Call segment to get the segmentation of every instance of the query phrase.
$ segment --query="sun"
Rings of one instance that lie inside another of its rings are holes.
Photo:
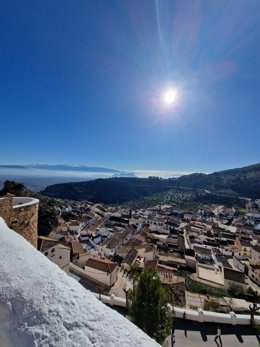
[[[165,103],[169,105],[174,104],[177,100],[178,95],[177,90],[173,89],[169,89],[165,91],[163,97]]]

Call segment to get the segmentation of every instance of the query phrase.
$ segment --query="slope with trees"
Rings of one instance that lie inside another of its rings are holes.
[[[115,177],[117,178],[101,179],[83,182],[58,184],[49,186],[45,190],[41,192],[44,195],[63,199],[80,200],[86,200],[94,202],[100,202],[109,204],[122,203],[128,201],[130,201],[159,192],[167,191],[175,186],[175,179],[170,179],[166,180],[153,177],[147,178],[137,178]]]
[[[120,204],[148,197],[154,194],[163,193],[172,190],[179,193],[184,188],[193,191],[198,191],[207,190],[214,194],[237,197],[242,196],[252,198],[260,198],[260,164],[256,164],[248,167],[217,172],[210,174],[197,173],[176,178],[163,179],[154,177],[144,178],[130,178],[124,177],[118,178],[100,179],[83,182],[56,184],[48,186],[41,194],[56,198],[78,200],[88,200],[94,202],[98,202],[110,204]],[[209,196],[201,196],[199,197],[203,199],[212,200]]]

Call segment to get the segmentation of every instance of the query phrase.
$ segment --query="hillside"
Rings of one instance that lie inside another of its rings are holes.
[[[0,218],[0,252],[1,256],[0,279],[1,286],[0,297],[0,347],[30,347],[35,346],[76,347],[81,346],[92,347],[159,347],[158,344],[137,327],[121,315],[97,300],[93,294],[82,286],[74,279],[70,277],[31,245],[21,236],[6,226],[2,218]]]
[[[188,187],[198,189],[205,189],[215,193],[221,193],[229,195],[240,196],[252,198],[260,198],[260,164],[257,164],[245,167],[227,170],[212,173],[208,175],[204,174],[193,174],[180,177],[177,181],[179,186]]]
[[[118,178],[100,179],[84,182],[57,184],[53,185],[46,188],[41,194],[57,198],[76,200],[88,200],[94,202],[100,202],[110,204],[118,203],[120,204],[124,202],[133,200],[159,192],[167,191],[175,186],[175,179],[143,178],[131,178],[122,177]]]
[[[196,210],[200,205],[209,204],[215,204],[224,205],[227,207],[245,207],[245,201],[237,197],[222,195],[214,194],[203,191],[196,191],[192,189],[176,188],[164,192],[156,193],[131,201],[129,201],[121,205],[122,207],[129,208],[147,208],[152,207],[158,205],[176,205],[180,208],[192,210]]]
[[[161,193],[169,191],[173,189],[181,191],[183,187],[195,190],[207,190],[213,193],[236,197],[240,196],[254,198],[260,198],[260,164],[250,166],[217,172],[210,174],[197,173],[176,178],[166,179],[161,179],[152,177],[147,179],[143,178],[118,178],[100,179],[84,182],[57,184],[48,186],[41,194],[57,198],[77,200],[87,200],[95,202],[101,202],[109,204],[124,203],[144,198],[157,193]]]

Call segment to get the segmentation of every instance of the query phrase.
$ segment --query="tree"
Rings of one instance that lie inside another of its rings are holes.
[[[154,269],[145,269],[141,275],[138,283],[129,294],[129,313],[134,323],[146,333],[160,343],[163,343],[165,339],[171,332],[172,320],[172,314],[170,314],[167,305],[167,298],[165,290],[162,286],[158,275]]]
[[[256,313],[256,312],[260,310],[260,307],[256,305],[258,304],[254,303],[253,304],[252,306],[250,303],[249,307],[250,311],[250,322],[252,326],[255,324],[255,320],[254,317]]]
[[[113,262],[116,262],[120,267],[123,260],[123,257],[117,254],[114,254],[112,258]]]
[[[243,299],[245,295],[245,292],[242,286],[234,284],[232,284],[229,289],[230,296],[237,298],[239,298]]]

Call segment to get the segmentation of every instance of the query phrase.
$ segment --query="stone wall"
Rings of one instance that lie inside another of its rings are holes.
[[[11,219],[12,211],[13,202],[12,204],[12,201],[13,196],[14,195],[8,194],[3,197],[0,198],[0,216],[5,220],[8,225]]]
[[[37,234],[38,222],[38,210],[39,206],[38,202],[31,204],[26,204],[19,206],[13,207],[13,195],[8,195],[0,199],[0,216],[4,218],[5,221],[10,228],[14,230],[21,235],[35,247],[37,248],[37,240],[38,232]]]

